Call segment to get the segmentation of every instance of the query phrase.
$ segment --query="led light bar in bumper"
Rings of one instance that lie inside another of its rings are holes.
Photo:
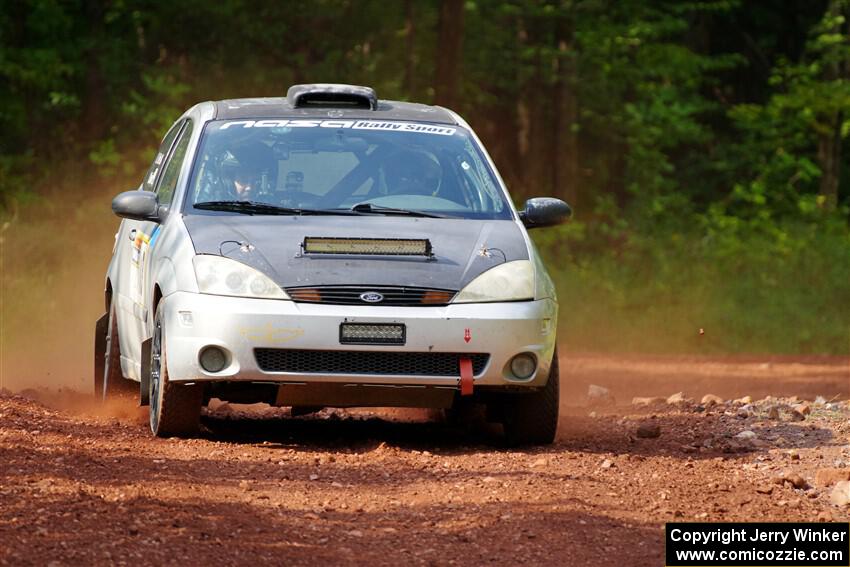
[[[406,340],[406,332],[405,325],[401,324],[372,324],[350,323],[341,323],[340,328],[339,339],[341,344],[396,344],[403,345]]]

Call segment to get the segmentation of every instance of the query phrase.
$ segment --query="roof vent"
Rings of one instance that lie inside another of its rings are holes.
[[[293,108],[317,107],[328,108],[367,108],[373,110],[377,108],[377,96],[374,90],[369,87],[341,84],[302,84],[289,87],[286,97]]]

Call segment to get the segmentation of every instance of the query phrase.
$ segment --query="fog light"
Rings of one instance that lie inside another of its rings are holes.
[[[526,353],[522,353],[515,356],[511,361],[511,370],[515,377],[522,379],[526,379],[532,376],[536,368],[536,359],[532,354]]]
[[[205,371],[212,373],[220,372],[227,364],[227,356],[223,349],[215,346],[208,346],[201,351],[199,356],[200,364]]]

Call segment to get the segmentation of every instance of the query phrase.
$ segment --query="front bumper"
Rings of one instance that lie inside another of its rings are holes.
[[[265,348],[331,351],[380,351],[434,353],[487,353],[490,361],[474,379],[475,387],[540,387],[546,383],[556,340],[557,303],[553,300],[476,304],[458,304],[441,307],[393,307],[310,304],[287,301],[229,297],[177,291],[163,299],[166,358],[169,380],[177,382],[220,381],[255,381],[281,383],[327,383],[458,387],[460,375],[452,376],[272,372],[260,370],[253,349]],[[407,336],[405,345],[363,345],[339,344],[339,327],[342,322],[401,323],[406,325]],[[206,372],[199,363],[199,352],[212,344],[229,352],[229,364],[219,373]],[[517,380],[510,371],[510,358],[522,352],[534,353],[538,361],[537,369],[529,379]]]

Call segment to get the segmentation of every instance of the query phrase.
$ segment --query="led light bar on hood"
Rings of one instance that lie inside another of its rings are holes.
[[[417,256],[432,257],[432,250],[430,240],[426,239],[365,238],[313,237],[305,237],[302,247],[305,254],[339,254]]]

